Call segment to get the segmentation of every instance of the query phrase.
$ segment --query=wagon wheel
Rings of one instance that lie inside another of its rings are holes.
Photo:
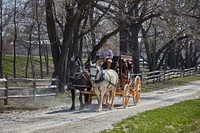
[[[125,109],[127,107],[129,103],[130,89],[129,85],[127,83],[124,87],[123,100],[123,105]]]
[[[136,76],[135,80],[134,84],[135,82],[135,86],[133,92],[134,90],[134,96],[133,94],[132,92],[133,97],[133,101],[134,105],[137,105],[138,101],[139,102],[141,90],[141,80],[139,76]]]

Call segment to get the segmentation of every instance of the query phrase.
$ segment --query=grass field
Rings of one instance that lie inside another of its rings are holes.
[[[133,116],[129,118],[125,119],[120,122],[114,124],[114,129],[110,130],[105,130],[100,133],[199,133],[200,131],[200,98],[197,99],[191,100],[190,100],[179,103],[166,107],[152,110],[141,113],[136,116]]]
[[[27,61],[27,57],[22,55],[17,55],[16,60],[16,73],[18,74],[16,74],[18,78],[25,77],[25,72]],[[3,55],[3,76],[5,77],[6,75],[9,76],[13,77],[13,57],[14,59],[13,55]],[[43,73],[45,77],[51,77],[52,75],[53,69],[54,71],[53,65],[53,61],[52,57],[49,57],[49,75],[46,74],[46,68],[45,59],[46,58],[42,57],[43,67]],[[34,61],[34,65],[35,69],[36,77],[40,77],[40,73],[39,56],[35,56],[33,57]],[[32,73],[30,60],[29,59],[28,72],[28,77],[32,77]],[[83,62],[86,62],[87,59],[86,58],[82,58]]]
[[[142,92],[148,92],[153,90],[157,90],[165,88],[170,88],[176,86],[182,85],[193,81],[200,80],[200,76],[196,75],[191,76],[185,77],[176,78],[160,82],[157,82],[153,84],[143,84],[142,87]]]
[[[13,76],[13,55],[3,55],[3,62],[2,60],[3,66],[3,76],[5,77],[6,75],[11,76]],[[16,72],[17,77],[25,77],[26,62],[27,60],[26,56],[23,56],[21,55],[16,57]],[[39,77],[40,72],[39,65],[39,56],[34,56],[34,65],[35,69],[36,77]],[[50,76],[51,76],[51,72],[53,71],[53,67],[52,62],[53,62],[51,57],[49,57],[49,62]],[[42,58],[43,66],[43,71],[45,76],[49,76],[49,75],[46,75],[46,71],[45,60],[46,59]],[[29,60],[28,75],[28,77],[33,77],[31,75],[32,70],[31,69],[31,64]]]

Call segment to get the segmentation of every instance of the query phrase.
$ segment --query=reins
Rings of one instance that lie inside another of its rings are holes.
[[[111,81],[105,79],[109,84],[107,87],[111,84],[113,86],[117,89],[118,89],[117,84],[113,84]],[[106,72],[109,76],[110,78],[110,74],[107,72]]]

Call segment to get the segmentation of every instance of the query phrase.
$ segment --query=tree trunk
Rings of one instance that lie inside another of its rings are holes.
[[[46,67],[46,74],[49,75],[49,60],[48,49],[47,44],[46,43],[44,47],[43,51],[44,49],[44,54]]]
[[[29,58],[31,62],[31,73],[33,78],[35,78],[35,72],[34,57],[32,55],[32,32],[34,25],[34,23],[31,28],[31,30],[29,36],[29,46],[27,58],[26,71],[26,77],[28,77],[28,70]]]
[[[191,42],[189,42],[189,58],[190,56],[189,61],[189,65],[188,63],[189,67],[190,69],[192,66],[192,60],[193,50],[193,46],[192,48],[193,43]]]
[[[30,55],[31,63],[32,76],[32,78],[35,78],[35,70],[34,57],[32,56],[32,52]]]
[[[194,45],[194,52],[192,52],[193,54],[192,58],[193,56],[192,61],[192,67],[196,67],[197,69],[198,64],[198,60],[200,56],[200,54],[198,54],[198,49],[197,45],[198,47],[197,40],[195,40]]]
[[[169,65],[170,69],[175,69],[176,68],[176,64],[175,53],[175,46],[171,46],[169,53],[169,61],[170,59],[169,63],[171,63]]]
[[[37,0],[36,3],[36,18],[37,24],[38,28],[37,26],[38,38],[38,40],[39,44],[38,42],[39,46],[39,52],[40,62],[39,60],[40,64],[40,77],[43,78],[44,77],[43,72],[42,56],[42,49],[41,42],[41,38],[40,33],[41,35],[40,30],[41,23],[39,22],[38,7],[39,1]]]
[[[79,49],[78,58],[83,64],[82,59],[82,55],[83,43],[83,37],[81,37],[80,40],[80,46]]]
[[[121,30],[119,34],[120,36],[120,54],[122,54],[127,55],[128,51],[129,44],[128,41],[128,31],[126,28],[122,30],[122,32]]]
[[[189,49],[190,51],[189,47],[190,49],[188,40],[186,40],[185,51],[186,51],[185,54],[185,68],[190,68],[190,57],[191,59],[190,54],[190,52]]]
[[[91,38],[92,43],[92,47],[94,47],[96,44],[96,38],[94,30],[96,30],[91,27],[94,25],[94,14],[93,16],[94,12],[94,8],[93,4],[91,4],[91,8],[89,16],[90,23],[91,31],[91,36],[92,40]]]
[[[16,47],[17,33],[16,17],[16,12],[17,14],[16,7],[16,0],[14,2],[14,20],[13,18],[14,24],[14,35],[13,48],[14,48],[13,51],[14,56],[13,63],[13,77],[16,78]]]
[[[28,77],[28,73],[29,59],[30,57],[31,45],[29,45],[28,51],[26,64],[25,75],[26,79]]]
[[[139,60],[140,54],[139,47],[138,36],[140,28],[140,24],[135,24],[131,25],[131,37],[130,35],[131,43],[130,45],[131,49],[132,55],[134,67],[133,68],[133,72],[136,73],[140,73],[140,67]]]
[[[3,21],[2,23],[3,20],[2,15],[3,17],[2,7],[3,5],[2,0],[0,0],[0,15],[1,13],[0,18],[1,16],[0,25],[0,78],[3,78],[3,67],[2,62],[3,58],[2,60],[3,46],[3,34],[2,36],[3,28]]]
[[[53,13],[53,0],[45,0],[46,10],[46,18],[48,34],[51,43],[52,57],[53,55],[54,64],[56,72],[53,74],[58,76],[60,82],[59,87],[60,90],[58,91],[62,91],[64,83],[65,85],[66,79],[65,81],[66,75],[66,63],[68,62],[68,58],[70,45],[72,45],[73,40],[72,39],[74,34],[73,33],[75,29],[76,26],[78,25],[81,14],[85,8],[89,1],[87,0],[81,1],[78,5],[77,10],[78,8],[78,11],[74,10],[68,2],[66,2],[65,8],[68,15],[66,17],[66,21],[65,28],[63,34],[63,38],[62,47],[59,48],[60,44],[57,32],[56,31],[55,21]]]
[[[132,57],[133,63],[134,67],[133,65],[133,71],[135,74],[140,73],[140,66],[139,62],[140,54],[139,46],[138,37],[142,22],[138,22],[134,20],[133,19],[131,23],[130,24],[130,28],[129,26],[130,30],[129,32],[130,34],[130,39],[129,37],[130,42],[129,46],[131,50]],[[128,10],[130,10],[128,14],[131,16],[135,17],[139,17],[139,11],[140,13],[139,5],[139,1],[135,1],[131,3],[128,4],[133,4],[129,7],[132,7]]]
[[[52,76],[54,77],[58,75],[58,65],[60,54],[60,44],[58,36],[56,31],[55,20],[53,13],[53,0],[45,0],[46,13],[46,17],[47,29],[48,34],[51,46],[51,50],[53,59],[54,69],[56,71],[54,71]]]
[[[150,46],[147,36],[147,33],[143,27],[141,25],[141,31],[143,39],[143,40],[145,47],[147,58],[147,62],[149,71],[154,71],[154,68],[152,64],[154,63],[152,63],[153,61],[152,52],[151,48],[152,49]]]

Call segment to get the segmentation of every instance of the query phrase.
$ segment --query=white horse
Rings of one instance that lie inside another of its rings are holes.
[[[104,70],[101,68],[102,67],[95,64],[96,63],[92,64],[90,61],[90,66],[91,82],[94,90],[98,98],[98,110],[96,111],[102,111],[102,105],[104,97],[105,96],[108,94],[108,90],[109,91],[111,102],[109,108],[110,109],[112,109],[114,106],[114,100],[116,92],[116,90],[118,82],[118,75],[115,71],[111,69]]]

